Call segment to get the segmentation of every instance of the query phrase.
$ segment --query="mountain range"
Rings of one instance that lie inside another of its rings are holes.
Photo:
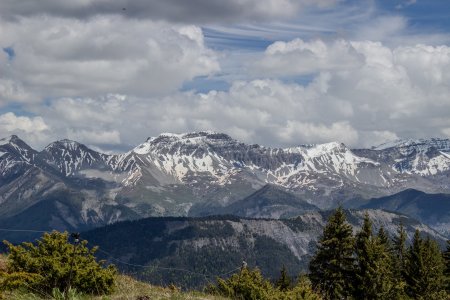
[[[183,134],[164,134],[150,138],[126,153],[116,154],[99,153],[76,141],[62,140],[51,143],[39,152],[14,135],[0,140],[0,226],[11,228],[31,226],[39,229],[84,230],[120,221],[156,216],[200,216],[226,214],[256,218],[284,218],[322,209],[329,209],[340,205],[356,208],[360,206],[387,209],[401,213],[414,212],[414,216],[446,235],[450,229],[449,211],[436,209],[437,216],[419,212],[427,209],[425,200],[418,200],[421,204],[404,212],[402,206],[393,206],[388,197],[412,188],[427,195],[434,194],[433,207],[448,202],[450,191],[450,139],[404,140],[366,149],[351,149],[339,142],[283,148],[273,148],[242,143],[225,134],[212,132],[196,132]]]

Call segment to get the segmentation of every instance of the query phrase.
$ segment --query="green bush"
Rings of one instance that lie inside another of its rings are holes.
[[[297,283],[291,290],[287,290],[284,294],[281,295],[280,299],[293,300],[321,300],[322,298],[320,295],[315,292],[312,288],[311,283],[307,276],[303,275],[299,277],[299,279]]]
[[[305,276],[301,276],[296,285],[292,287],[287,287],[283,290],[276,288],[267,280],[263,277],[258,269],[251,270],[247,268],[243,268],[240,272],[233,274],[230,278],[226,279],[218,278],[216,285],[210,285],[206,288],[206,292],[227,297],[234,299],[247,300],[319,300],[323,299],[312,289],[309,279]]]
[[[251,270],[247,268],[243,268],[240,272],[233,274],[230,278],[226,279],[218,278],[215,286],[211,285],[207,287],[206,291],[210,293],[232,298],[234,299],[255,300],[275,299],[274,295],[276,291],[269,281],[263,278],[260,271],[257,269]]]
[[[40,291],[47,294],[51,294],[56,289],[64,292],[73,289],[81,293],[92,294],[107,294],[112,292],[114,286],[115,276],[117,272],[114,266],[104,266],[104,261],[97,261],[94,255],[97,249],[96,247],[89,249],[87,246],[87,241],[82,241],[74,245],[69,242],[69,233],[53,232],[44,234],[43,237],[34,244],[27,242],[17,246],[13,245],[7,241],[3,242],[8,246],[9,252],[7,263],[8,273],[3,276],[3,280],[0,280],[0,288],[4,290],[24,287],[32,291]]]

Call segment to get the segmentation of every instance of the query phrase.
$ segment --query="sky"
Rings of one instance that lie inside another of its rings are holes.
[[[372,146],[399,139],[441,137],[450,139],[450,0],[164,0],[70,0],[0,0],[0,138],[15,134],[38,150],[55,140],[68,138],[88,145],[99,151],[118,152],[129,150],[150,137],[165,132],[179,133],[206,130],[223,132],[240,141],[278,147],[338,141],[355,148]]]

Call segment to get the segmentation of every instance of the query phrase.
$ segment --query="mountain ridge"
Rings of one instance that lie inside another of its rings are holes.
[[[94,245],[99,245],[104,251],[100,253],[101,258],[116,262],[119,257],[121,262],[118,266],[122,271],[132,273],[139,278],[153,282],[175,283],[183,287],[201,286],[205,284],[203,277],[187,277],[177,272],[165,272],[164,267],[188,269],[196,273],[218,274],[228,272],[234,267],[239,267],[244,259],[251,268],[258,267],[264,275],[270,278],[276,278],[280,273],[274,266],[289,266],[290,272],[296,275],[307,270],[309,260],[316,247],[316,243],[332,211],[316,211],[305,213],[290,219],[247,218],[232,216],[211,216],[199,218],[176,217],[148,218],[132,221],[121,222],[92,230],[80,235]],[[399,224],[402,223],[407,233],[407,241],[411,241],[416,229],[438,241],[441,245],[445,245],[445,238],[426,226],[407,216],[378,210],[345,210],[346,216],[355,233],[361,228],[365,214],[368,213],[373,222],[375,233],[382,225],[391,238],[395,235]],[[156,272],[152,272],[152,266],[160,267]],[[146,268],[132,266],[142,265]]]
[[[273,148],[239,142],[226,134],[209,131],[181,134],[164,134],[150,138],[125,153],[115,154],[100,153],[78,142],[65,139],[51,143],[41,151],[34,150],[17,136],[11,136],[0,140],[0,218],[9,219],[31,208],[41,201],[56,201],[54,196],[71,198],[74,194],[80,203],[75,206],[83,212],[69,213],[60,205],[50,205],[57,208],[47,214],[48,219],[65,217],[77,219],[77,225],[96,227],[132,217],[167,216],[181,216],[203,214],[211,208],[220,213],[231,212],[245,216],[282,216],[284,211],[297,209],[292,205],[296,200],[299,208],[305,203],[325,210],[353,199],[369,199],[391,195],[412,187],[427,193],[450,193],[450,141],[445,139],[434,139],[403,143],[378,150],[370,149],[351,149],[339,142],[283,148]],[[265,201],[247,200],[261,206],[251,210],[243,201],[268,185],[275,187],[284,198],[277,199],[276,193],[267,193]]]

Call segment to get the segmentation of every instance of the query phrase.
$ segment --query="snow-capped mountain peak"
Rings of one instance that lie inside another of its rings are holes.
[[[67,176],[73,175],[80,170],[89,167],[95,166],[99,167],[104,164],[102,154],[90,149],[84,145],[73,140],[63,139],[49,144],[40,154],[42,157],[48,164],[57,169]]]
[[[218,148],[223,147],[239,143],[227,135],[211,131],[202,131],[198,132],[186,133],[180,134],[168,133],[164,133],[156,137],[151,137],[147,139],[147,141],[141,144],[131,151],[142,156],[151,152],[155,154],[173,154],[178,153],[178,155],[187,155],[202,156],[206,152],[214,151],[213,148],[217,149]]]
[[[36,151],[33,149],[16,135],[11,135],[10,137],[4,138],[0,140],[0,151],[4,154],[8,153],[13,156],[15,161],[23,161],[29,163],[33,161]]]

